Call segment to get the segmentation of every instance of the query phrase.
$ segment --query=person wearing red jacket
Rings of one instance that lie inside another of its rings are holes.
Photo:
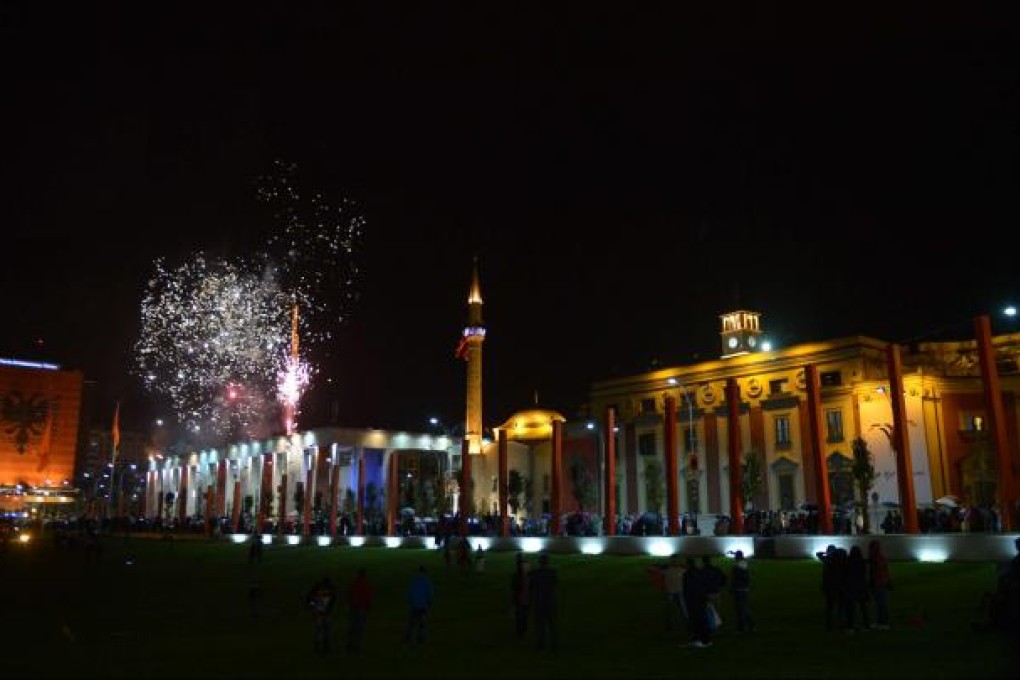
[[[360,652],[368,612],[372,605],[374,597],[374,592],[367,579],[366,570],[362,566],[359,570],[355,579],[352,583],[348,592],[348,603],[350,610],[350,624],[347,642],[347,651],[355,653]]]

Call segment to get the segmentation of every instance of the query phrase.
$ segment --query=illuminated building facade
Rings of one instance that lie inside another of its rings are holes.
[[[615,442],[619,514],[634,514],[648,509],[649,477],[665,467],[666,440],[675,441],[680,512],[731,514],[729,438],[733,432],[742,458],[750,452],[760,455],[763,466],[762,483],[752,498],[743,499],[745,508],[794,511],[806,503],[819,504],[818,481],[826,478],[831,507],[854,499],[851,443],[860,436],[873,454],[877,477],[868,504],[901,502],[901,474],[894,451],[894,420],[890,388],[889,342],[858,336],[770,350],[764,342],[759,313],[739,311],[721,316],[721,359],[593,383],[589,406],[595,428],[602,428],[601,417],[611,406],[617,420]],[[996,455],[987,427],[989,415],[983,392],[977,341],[922,343],[898,348],[902,359],[902,382],[912,487],[916,503],[923,506],[945,495],[956,495],[968,504],[993,506],[996,502],[998,485]],[[999,376],[1012,488],[1017,489],[1020,333],[991,338]],[[815,456],[810,418],[809,368],[819,376],[821,456]],[[735,429],[730,427],[726,384],[735,383],[739,400]],[[668,419],[678,429],[670,437],[665,428]],[[665,410],[668,402],[676,410],[669,419]]]
[[[78,371],[63,370],[53,364],[0,358],[0,493],[0,510],[23,510],[31,506],[71,507],[78,495],[74,483],[75,462],[83,388],[83,375]]]

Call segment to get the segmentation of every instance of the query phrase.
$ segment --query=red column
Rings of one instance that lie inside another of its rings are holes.
[[[909,534],[919,534],[919,527],[914,486],[911,455],[903,385],[902,366],[899,346],[891,342],[886,349],[890,387],[890,398],[893,415],[893,436],[897,467],[897,479],[900,503],[902,508],[904,531]]]
[[[552,519],[550,536],[560,536],[560,520],[562,497],[561,493],[562,477],[562,422],[554,420],[552,424],[551,498],[551,509]]]
[[[500,534],[503,538],[509,536],[509,518],[507,510],[508,504],[508,444],[506,434],[501,428],[498,432],[498,488],[500,515],[501,521],[500,530]]]
[[[399,503],[399,461],[397,451],[392,451],[389,456],[389,467],[387,471],[388,488],[387,493],[387,535],[393,536],[399,534],[398,530],[396,516]]]
[[[815,472],[815,492],[819,515],[819,533],[831,534],[833,530],[831,502],[830,498],[827,466],[824,454],[824,437],[822,425],[821,410],[820,380],[817,365],[812,364],[805,367],[805,374],[807,397],[807,413],[810,431],[810,452]]]
[[[466,437],[462,441],[461,470],[461,485],[459,511],[459,531],[462,536],[468,536],[468,517],[470,513],[472,504],[471,471],[470,442]]]
[[[181,481],[178,496],[178,514],[179,524],[184,527],[187,517],[188,482],[189,474],[189,466],[186,462],[182,467],[181,474]]]
[[[279,488],[279,519],[278,534],[284,534],[286,527],[286,516],[287,499],[288,475],[285,470],[281,475],[281,484]]]
[[[357,495],[357,509],[356,534],[360,536],[364,536],[364,507],[365,485],[364,481],[365,475],[365,470],[364,449],[359,449],[358,454],[358,465],[357,482],[358,486]]]
[[[240,533],[240,525],[241,509],[243,501],[241,493],[241,482],[239,477],[234,483],[234,487],[232,509],[232,525],[235,533]]]
[[[330,475],[329,492],[330,517],[329,528],[329,534],[334,537],[337,532],[337,515],[339,502],[338,493],[340,467],[339,456],[339,450],[331,456],[332,464]]]
[[[604,462],[605,474],[605,535],[614,536],[616,532],[616,463],[615,410],[611,407],[607,407],[605,415],[604,428],[604,452],[605,458]]]
[[[668,535],[673,536],[679,535],[679,511],[677,449],[677,404],[675,396],[668,394],[665,398],[664,437],[668,527]]]
[[[216,506],[215,517],[222,517],[225,515],[226,501],[227,466],[228,462],[225,458],[218,462],[216,492]]]
[[[740,423],[740,394],[739,385],[735,377],[727,378],[726,388],[728,441],[729,493],[730,501],[731,529],[732,533],[743,534],[743,524],[744,504],[742,484],[742,441]]]
[[[312,497],[314,493],[313,484],[313,477],[314,467],[317,463],[318,459],[318,450],[313,455],[311,464],[306,473],[306,479],[304,499],[303,518],[303,527],[302,532],[303,536],[309,536],[311,532]]]
[[[1013,489],[1013,464],[1006,434],[1006,422],[995,359],[995,354],[992,346],[990,318],[986,315],[975,317],[974,321],[986,412],[988,416],[990,432],[998,464],[998,499],[1000,511],[1002,531],[1009,532],[1013,530],[1014,523],[1015,501]]]

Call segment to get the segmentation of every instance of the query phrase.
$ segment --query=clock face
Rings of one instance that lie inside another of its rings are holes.
[[[748,338],[748,342],[749,346],[754,347],[756,344],[756,338],[752,336]]]
[[[727,343],[730,348],[736,348],[738,344],[738,339],[735,337],[730,337]]]

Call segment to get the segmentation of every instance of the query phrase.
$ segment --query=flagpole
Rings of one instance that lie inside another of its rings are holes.
[[[116,465],[120,440],[119,414],[120,404],[116,402],[115,410],[111,432],[112,443],[110,469],[110,485],[106,508],[106,516],[108,520],[111,519],[112,507],[116,476]]]

